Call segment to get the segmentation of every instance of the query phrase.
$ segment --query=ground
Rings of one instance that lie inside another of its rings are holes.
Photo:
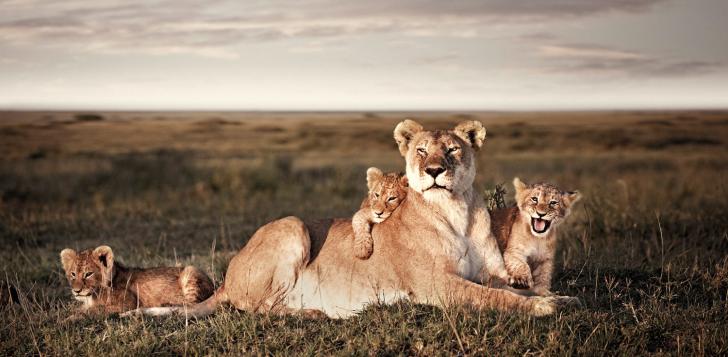
[[[728,111],[619,112],[479,113],[165,113],[0,112],[0,257],[2,297],[0,308],[0,355],[146,354],[420,354],[585,354],[589,355],[696,354],[728,354],[728,186]],[[288,215],[312,218],[353,215],[366,191],[365,170],[370,166],[402,171],[404,163],[391,136],[395,124],[408,116],[421,121],[426,128],[449,128],[463,119],[480,119],[488,129],[485,147],[478,155],[477,189],[485,191],[504,183],[510,203],[514,175],[527,182],[546,180],[585,195],[561,231],[553,289],[580,298],[585,307],[542,318],[455,306],[445,309],[407,303],[370,307],[353,318],[341,320],[264,316],[222,308],[215,316],[197,321],[174,317],[137,319],[97,318],[64,324],[76,303],[71,299],[57,254],[65,247],[80,249],[110,244],[118,260],[133,266],[194,264],[212,275],[218,285],[229,260],[261,224]],[[21,304],[11,303],[15,291]]]

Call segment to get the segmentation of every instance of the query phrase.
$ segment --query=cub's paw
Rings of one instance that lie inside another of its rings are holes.
[[[533,284],[533,280],[529,271],[525,273],[517,274],[511,274],[511,275],[508,281],[511,286],[517,289],[529,289]]]
[[[372,255],[373,251],[373,240],[370,234],[360,240],[356,240],[354,244],[354,253],[357,258],[362,259],[368,259]]]

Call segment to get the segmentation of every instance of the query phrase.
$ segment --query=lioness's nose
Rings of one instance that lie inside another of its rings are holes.
[[[73,291],[73,292],[78,294],[79,293],[80,293],[82,289],[78,288],[74,288]]]
[[[378,216],[381,216],[382,215],[384,211],[378,211],[380,212],[376,212],[374,213]]]
[[[437,165],[431,165],[433,166],[428,166],[425,170],[425,172],[434,178],[438,177],[437,176],[445,171],[445,168],[441,166]]]

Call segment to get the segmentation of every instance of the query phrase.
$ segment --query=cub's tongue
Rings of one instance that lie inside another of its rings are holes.
[[[534,228],[537,232],[541,232],[545,230],[546,226],[546,221],[541,219],[538,219],[538,218],[534,220]]]

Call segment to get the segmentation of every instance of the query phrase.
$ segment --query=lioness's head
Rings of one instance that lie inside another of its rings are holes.
[[[442,195],[459,194],[464,192],[471,187],[475,176],[475,151],[481,147],[485,138],[486,132],[482,124],[477,121],[468,121],[460,123],[452,130],[425,131],[420,124],[412,120],[405,120],[397,125],[394,131],[394,137],[406,162],[406,174],[409,180],[409,185],[416,191],[422,193],[425,198],[434,198]]]
[[[85,250],[78,253],[72,249],[65,249],[61,251],[60,255],[63,268],[65,271],[73,296],[78,300],[83,301],[98,294],[101,289],[111,286],[114,259],[112,249],[107,246],[100,246],[92,250]]]
[[[516,177],[513,182],[516,192],[515,196],[520,213],[530,224],[531,233],[538,237],[545,237],[570,214],[570,207],[582,197],[578,191],[562,191],[556,186],[546,183],[538,183],[530,185],[526,184]]]
[[[378,168],[372,167],[367,170],[367,184],[369,192],[368,201],[368,205],[371,209],[373,222],[380,223],[389,217],[392,213],[406,197],[407,192],[408,180],[404,174],[400,173],[389,173],[385,174]]]

